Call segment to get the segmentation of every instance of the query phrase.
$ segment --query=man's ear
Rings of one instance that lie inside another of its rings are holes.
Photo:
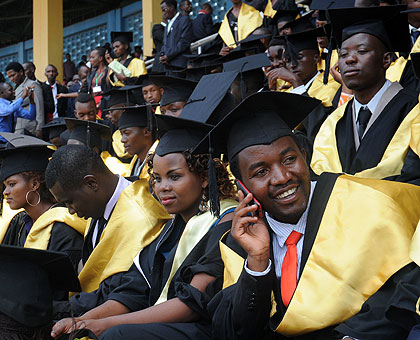
[[[321,57],[319,53],[315,53],[314,56],[314,60],[316,63],[317,65],[320,61],[320,59]]]
[[[392,62],[392,53],[390,52],[386,52],[383,57],[383,65],[385,70],[387,70],[390,66]]]
[[[99,188],[99,184],[97,179],[95,175],[85,175],[83,179],[83,184],[87,186],[87,187],[95,192],[97,192]]]
[[[143,131],[144,131],[144,136],[147,137],[151,136],[151,132],[149,128],[147,127],[145,127]]]
[[[159,90],[159,91],[161,95],[162,96],[164,92],[164,88],[160,87]]]

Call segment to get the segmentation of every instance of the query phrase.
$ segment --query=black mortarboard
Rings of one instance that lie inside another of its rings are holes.
[[[420,52],[416,52],[418,53],[411,53],[410,55],[412,62],[413,69],[417,78],[420,79]]]
[[[184,107],[180,117],[185,119],[203,122],[211,124],[215,124],[231,110],[235,104],[234,100],[228,91],[233,82],[238,74],[238,71],[230,71],[203,76],[192,93],[185,106]]]
[[[149,74],[145,74],[140,76],[139,76],[136,81],[135,84],[136,85],[146,86],[153,85],[153,84],[149,77],[151,76]]]
[[[289,93],[265,91],[251,95],[244,100],[229,113],[223,120],[219,122],[209,134],[212,145],[217,153],[226,153],[230,160],[245,148],[256,145],[269,144],[281,137],[292,135],[292,131],[316,106],[320,104],[320,101],[313,98]],[[204,139],[194,152],[201,153],[208,149],[208,139]]]
[[[66,124],[70,133],[69,141],[71,139],[76,140],[91,148],[96,147],[102,150],[102,140],[112,140],[112,135],[110,127],[106,125],[94,122],[82,120],[71,118],[65,118]]]
[[[301,10],[302,9],[297,8],[296,9],[286,10],[277,10],[275,15],[274,15],[272,19],[276,24],[279,22],[289,22],[293,21],[297,17]]]
[[[192,149],[202,140],[213,127],[212,125],[206,124],[199,121],[164,115],[158,115],[156,118],[158,129],[159,143],[156,149],[156,154],[163,156],[170,153],[184,152],[184,151]]]
[[[282,27],[282,29],[289,28],[291,29],[292,33],[297,33],[315,28],[312,22],[312,15],[313,11],[299,18],[289,22]]]
[[[123,129],[131,127],[151,127],[151,123],[150,120],[153,120],[154,114],[152,111],[152,105],[136,105],[138,106],[126,107],[125,110],[122,114],[120,119],[118,128]]]
[[[2,287],[0,291],[0,312],[8,316],[14,320],[28,327],[38,327],[43,326],[52,321],[52,304],[54,291],[70,291],[77,292],[81,290],[80,284],[75,271],[68,255],[61,252],[50,251],[19,247],[0,245],[0,280],[2,283]]]
[[[255,54],[231,61],[223,64],[224,71],[232,71],[245,72],[257,69],[261,69],[263,67],[269,66],[271,65],[270,61],[265,53],[258,53],[260,54]]]
[[[174,74],[181,75],[181,74],[185,76],[185,79],[198,82],[202,76],[212,73],[210,72],[221,65],[222,65],[221,56],[218,54],[207,54],[200,57],[191,57],[192,62],[188,66],[187,68],[178,71],[174,71]]]
[[[408,52],[411,48],[411,42],[409,32],[407,14],[401,14],[400,12],[407,8],[403,5],[395,6],[370,7],[362,8],[333,9],[328,11],[332,26],[333,33],[338,47],[341,47],[342,42],[354,35],[360,33],[366,33],[374,36],[381,40],[388,50],[394,52]]]
[[[48,164],[49,159],[54,151],[47,147],[52,145],[40,139],[34,137],[11,133],[4,132],[0,132],[0,136],[7,140],[6,147],[0,151],[0,157],[2,160],[0,175],[0,181],[3,181],[11,176],[22,172],[31,171],[37,171],[44,172]]]
[[[189,97],[197,84],[197,82],[181,78],[174,77],[170,76],[159,76],[151,75],[150,78],[153,83],[158,86],[163,88],[164,92],[161,98],[160,106],[165,106],[172,103],[181,101],[186,102]]]
[[[44,125],[42,128],[43,135],[49,140],[60,136],[61,133],[67,129],[66,124],[64,118],[60,117],[56,118],[55,118],[50,122]]]
[[[138,97],[134,95],[134,91],[142,89],[140,85],[127,85],[122,87],[115,87],[104,93],[103,96],[106,101],[106,109],[104,109],[105,112],[112,106],[119,104],[124,104],[128,106],[135,104],[142,104],[138,102]],[[142,98],[142,93],[141,96]]]
[[[324,10],[342,8],[353,8],[354,6],[355,0],[312,0],[310,7],[311,10]]]
[[[115,41],[119,41],[123,43],[128,44],[133,41],[133,32],[118,32],[114,31],[112,32],[111,33],[111,42],[114,43]]]
[[[272,34],[251,34],[246,38],[238,42],[239,46],[236,48],[240,48],[242,50],[248,50],[246,51],[254,50],[256,54],[257,53],[263,53],[266,49],[264,45],[261,41],[260,39],[267,38],[272,36]]]

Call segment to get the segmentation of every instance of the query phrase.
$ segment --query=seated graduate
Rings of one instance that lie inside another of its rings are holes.
[[[56,151],[50,161],[46,171],[46,184],[58,202],[65,204],[71,214],[76,214],[81,217],[90,218],[86,232],[82,252],[82,269],[78,276],[84,293],[96,291],[99,299],[101,290],[119,281],[122,273],[129,269],[136,254],[144,247],[149,244],[156,238],[169,217],[161,205],[150,193],[147,180],[139,180],[132,183],[120,176],[114,174],[107,168],[98,154],[92,149],[82,145],[66,145]],[[76,312],[81,309],[89,309],[98,304],[98,300],[92,298],[92,294],[81,293],[56,306],[56,312],[68,312],[72,309]]]
[[[393,51],[406,51],[410,49],[410,41],[404,15],[399,13],[400,6],[375,7],[329,10],[333,31],[340,49],[339,56],[339,67],[343,81],[354,93],[354,97],[329,115],[320,128],[314,142],[311,168],[318,175],[323,172],[346,173],[361,177],[382,178],[399,175],[409,148],[410,124],[418,114],[418,109],[413,108],[418,102],[418,95],[407,89],[403,89],[399,83],[387,80],[385,74],[390,64]],[[354,18],[360,18],[361,22],[354,22]]]
[[[212,126],[198,122],[169,116],[157,116],[159,132],[163,134],[155,153],[150,159],[151,178],[155,194],[168,212],[175,216],[166,225],[156,240],[141,250],[130,269],[123,277],[119,286],[110,286],[104,303],[91,310],[87,310],[77,321],[76,328],[86,327],[98,335],[116,325],[137,324],[113,328],[102,336],[105,339],[123,338],[128,339],[167,339],[176,338],[177,327],[156,323],[182,322],[179,328],[193,340],[194,333],[188,334],[189,322],[201,320],[203,331],[211,333],[211,325],[208,318],[204,318],[206,303],[210,298],[207,286],[221,277],[222,271],[221,263],[207,257],[218,244],[220,237],[230,229],[232,212],[236,206],[234,186],[224,165],[218,158],[214,160],[216,171],[216,199],[209,203],[210,195],[208,188],[208,171],[209,155],[205,154],[192,155],[191,151],[206,135]],[[53,336],[58,336],[72,326],[72,319],[64,319],[55,326]]]
[[[58,291],[80,291],[80,285],[78,281],[76,272],[72,266],[70,259],[64,253],[42,250],[0,245],[0,276],[2,280],[2,288],[0,292],[0,335],[0,339],[9,340],[23,340],[50,339],[51,328],[53,319],[52,308],[54,293]]]
[[[164,90],[163,94],[160,100],[160,113],[164,115],[168,115],[178,117],[181,113],[187,101],[197,84],[197,82],[180,78],[169,76],[155,76],[151,75],[150,80],[156,85]]]
[[[262,25],[263,21],[259,11],[252,7],[246,4],[241,0],[232,0],[233,7],[226,12],[222,23],[218,32],[223,41],[223,47],[219,53],[224,56],[228,54],[236,47],[238,42],[244,39],[251,34],[254,30]]]
[[[126,107],[119,121],[119,129],[121,133],[121,141],[127,153],[133,156],[125,176],[131,177],[148,179],[149,177],[147,169],[147,156],[155,151],[158,142],[156,139],[155,114],[153,113],[151,105],[138,106]]]
[[[108,70],[107,78],[112,86],[118,86],[131,85],[135,83],[138,77],[144,74],[147,74],[147,70],[144,61],[140,59],[131,57],[130,52],[131,51],[130,44],[133,40],[133,32],[111,32],[111,39],[114,53],[116,57],[114,60],[107,51],[105,54],[105,58],[108,64]]]
[[[3,183],[5,188],[3,193],[10,208],[14,210],[23,209],[8,223],[6,222],[0,231],[1,244],[48,250],[60,251],[69,255],[75,268],[80,260],[83,242],[83,237],[87,223],[85,219],[72,216],[64,205],[57,203],[47,188],[45,181],[45,171],[47,167],[49,158],[53,154],[53,150],[49,148],[50,144],[36,138],[17,134],[1,133],[8,142],[6,148],[0,151],[0,156],[2,160],[2,166],[0,172],[0,179]]]
[[[52,144],[58,148],[62,146],[63,144],[60,137],[61,133],[62,133],[67,129],[65,121],[63,117],[57,117],[59,118],[55,118],[50,122],[46,124],[42,127],[43,137],[43,139],[48,141]]]
[[[141,85],[142,89],[142,92],[145,103],[151,104],[152,105],[156,105],[160,103],[164,90],[164,89],[159,86],[155,85],[151,80],[149,76],[150,75],[144,75],[142,76],[141,76],[137,79],[136,84]],[[160,114],[160,110],[159,106],[153,108],[156,114]]]
[[[221,239],[220,250],[224,265],[224,289],[213,298],[207,307],[212,314],[213,339],[334,339],[333,326],[342,323],[358,313],[363,303],[378,290],[386,289],[414,267],[407,252],[420,215],[416,207],[420,199],[420,189],[416,186],[395,182],[355,178],[347,175],[323,174],[317,182],[311,182],[304,152],[291,130],[317,104],[310,98],[275,92],[263,92],[248,97],[211,131],[210,138],[216,152],[226,149],[232,172],[250,194],[239,193],[239,204],[234,213],[231,232]],[[364,327],[373,318],[366,315]],[[355,336],[356,330],[342,335]],[[375,313],[374,305],[367,313]],[[374,324],[370,324],[373,333]]]

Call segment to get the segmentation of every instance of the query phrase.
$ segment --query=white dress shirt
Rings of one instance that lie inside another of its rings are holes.
[[[313,78],[310,79],[306,84],[302,85],[299,86],[290,90],[290,93],[298,94],[302,94],[309,90],[309,88],[318,75],[322,72],[318,71]]]
[[[131,184],[131,182],[127,180],[123,177],[119,175],[118,174],[119,179],[115,190],[113,194],[110,199],[106,205],[103,216],[104,219],[108,222],[108,221],[113,210],[123,190]],[[92,239],[93,249],[96,245],[96,241],[98,233],[98,221],[95,226],[95,228],[93,232]]]
[[[175,21],[180,14],[179,12],[170,20],[169,21],[167,25],[167,35],[169,34],[172,29],[172,27]]]
[[[58,101],[56,97],[57,95],[57,86],[56,84],[50,85],[47,79],[46,84],[47,84],[51,87],[54,103],[54,104],[55,109],[53,113],[53,118],[58,118],[57,104],[57,100]]]

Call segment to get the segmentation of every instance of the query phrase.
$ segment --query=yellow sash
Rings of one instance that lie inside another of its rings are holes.
[[[190,219],[185,227],[178,244],[172,265],[171,271],[159,298],[155,304],[159,304],[167,301],[167,296],[170,284],[175,274],[185,259],[200,240],[205,236],[209,229],[218,219],[217,217],[211,214],[211,212],[207,212],[203,214],[194,216]],[[239,203],[232,199],[228,199],[220,201],[220,211],[221,215],[226,211],[237,206]]]
[[[118,174],[124,177],[129,175],[129,170],[130,164],[121,162],[118,158],[114,157],[111,156],[108,151],[103,151],[100,156],[105,164],[114,174]]]
[[[386,149],[381,160],[376,167],[370,168],[354,174],[355,177],[374,178],[380,179],[400,174],[408,149],[410,141],[410,131],[413,120],[419,115],[420,106],[417,104],[404,119],[398,128]],[[314,172],[319,175],[324,172],[341,173],[343,172],[339,157],[336,141],[335,132],[338,121],[343,117],[347,105],[352,105],[350,102],[346,105],[342,105],[333,112],[323,123],[314,141],[313,152],[311,163],[311,167]]]
[[[418,115],[413,119],[411,127],[410,147],[419,157],[420,155],[420,106],[418,105],[412,110],[417,109]]]
[[[264,12],[264,16],[267,17],[273,18],[277,12],[277,11],[273,9],[272,5],[272,1],[270,0],[268,0],[268,2],[265,8]]]
[[[148,181],[144,179],[140,179],[127,187],[121,194],[108,223],[101,236],[100,241],[91,254],[88,259],[79,275],[79,279],[82,287],[82,291],[89,292],[96,290],[103,280],[117,273],[128,270],[132,263],[134,258],[139,251],[153,241],[160,233],[169,216],[159,202],[150,194]],[[87,227],[85,235],[88,231]]]
[[[399,269],[411,262],[408,252],[409,247],[420,216],[420,212],[417,208],[420,203],[420,187],[402,183],[360,178],[344,175],[338,178],[332,191],[325,210],[311,251],[290,304],[281,322],[275,331],[287,336],[295,336],[315,331],[343,322],[360,311],[361,305],[385,283]],[[236,257],[232,256],[233,252],[225,244],[221,251],[223,261],[229,256],[224,266],[233,265],[240,268],[225,268],[230,284],[237,281],[244,264]],[[386,253],[393,256],[385,256],[382,249],[386,249]]]
[[[393,62],[387,70],[386,73],[386,78],[390,80],[391,82],[400,81],[403,72],[408,60],[402,57],[399,57],[398,59]]]
[[[338,61],[338,54],[337,50],[333,50],[331,54],[330,68],[332,68]],[[326,70],[326,62],[324,59],[320,58],[320,62],[318,64],[318,70]],[[331,78],[333,80],[334,80],[331,74],[331,72],[329,72],[329,82]],[[320,52],[322,52],[321,50]]]
[[[242,3],[237,21],[238,27],[238,42],[244,39],[251,34],[254,30],[262,25],[263,19],[259,12],[253,7],[244,3]],[[225,15],[222,23],[218,32],[225,44],[230,47],[237,47],[234,37],[230,28],[228,19],[227,18],[227,14],[233,9],[230,9]]]
[[[121,141],[122,136],[120,130],[117,130],[113,133],[112,138],[112,146],[116,154],[119,158],[131,158],[131,155],[129,154],[125,151],[123,143]]]
[[[138,77],[144,74],[147,74],[147,70],[144,61],[141,60],[137,58],[133,58],[127,68],[130,72],[130,77]],[[114,70],[108,69],[108,77],[112,86],[116,86],[121,87],[126,85],[123,82],[119,81],[113,82],[110,77]],[[115,60],[119,61],[119,57]]]
[[[43,250],[47,249],[50,239],[53,226],[55,222],[61,222],[66,224],[78,232],[82,235],[84,235],[87,224],[86,220],[70,214],[67,208],[63,207],[56,207],[50,209],[43,214],[36,220],[31,229],[29,233],[25,242],[25,248],[34,248]]]
[[[13,218],[19,213],[25,210],[21,209],[17,210],[13,210],[9,208],[11,207],[5,202],[7,201],[3,200],[3,214],[1,217],[0,238],[0,244],[2,243],[5,236],[8,230],[10,224]]]

